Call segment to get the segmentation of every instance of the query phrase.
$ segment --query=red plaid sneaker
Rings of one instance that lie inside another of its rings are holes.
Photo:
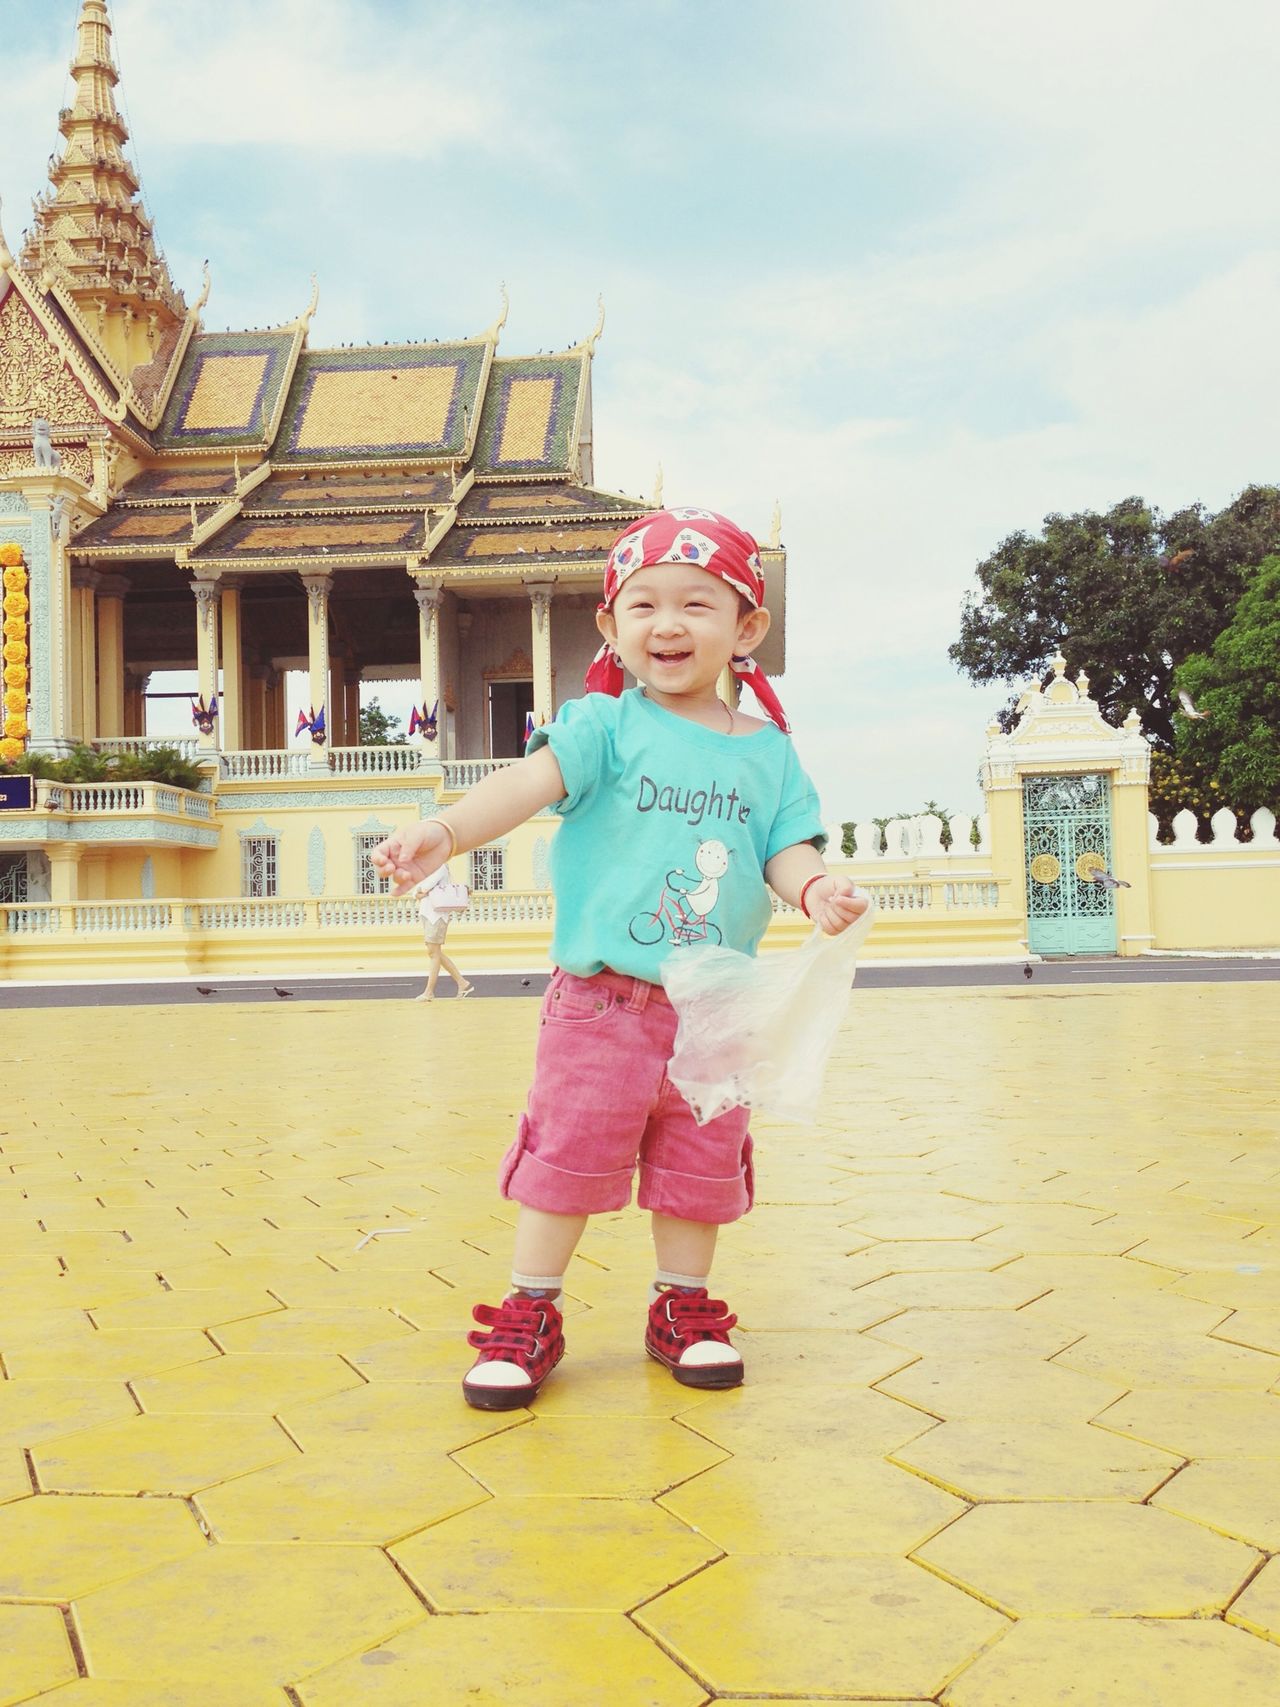
[[[565,1347],[560,1310],[549,1299],[516,1295],[506,1298],[499,1307],[476,1305],[472,1317],[492,1330],[488,1333],[471,1330],[467,1342],[481,1353],[462,1383],[466,1403],[481,1410],[503,1410],[525,1406],[536,1396],[542,1384],[563,1356]]]
[[[736,1325],[737,1316],[728,1312],[724,1301],[710,1299],[705,1287],[693,1291],[669,1290],[661,1292],[650,1306],[645,1339],[646,1353],[669,1369],[677,1381],[692,1387],[717,1389],[733,1387],[743,1382],[743,1359],[730,1342],[729,1330]]]

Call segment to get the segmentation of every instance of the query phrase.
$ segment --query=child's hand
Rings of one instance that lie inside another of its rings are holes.
[[[421,882],[448,860],[453,850],[453,839],[448,830],[429,818],[394,833],[376,846],[370,854],[370,861],[379,876],[391,880],[394,893],[401,894]]]
[[[854,894],[854,886],[850,878],[828,874],[809,886],[805,898],[811,920],[827,935],[839,935],[865,913],[870,902],[864,894]]]

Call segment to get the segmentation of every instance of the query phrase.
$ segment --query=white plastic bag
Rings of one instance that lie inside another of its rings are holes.
[[[680,1022],[668,1074],[702,1125],[737,1105],[764,1110],[788,1120],[810,1125],[815,1118],[830,1049],[845,1013],[858,951],[875,915],[872,905],[844,932],[830,937],[816,928],[803,947],[755,959],[732,949],[710,946],[682,948],[663,963],[661,977]]]

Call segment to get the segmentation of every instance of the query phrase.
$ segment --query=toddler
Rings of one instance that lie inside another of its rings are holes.
[[[555,905],[553,974],[542,1005],[534,1081],[513,1145],[500,1166],[501,1193],[519,1204],[510,1291],[500,1306],[475,1306],[477,1360],[463,1381],[464,1397],[476,1409],[503,1410],[529,1404],[565,1352],[560,1301],[564,1274],[590,1215],[624,1208],[639,1164],[638,1204],[651,1211],[657,1270],[649,1302],[644,1349],[687,1387],[728,1389],[743,1379],[743,1361],[728,1332],[737,1320],[707,1289],[718,1230],[751,1207],[753,1182],[747,1110],[736,1108],[701,1126],[667,1076],[677,1019],[662,987],[662,960],[689,943],[714,942],[753,955],[771,916],[767,886],[830,934],[843,931],[866,909],[849,880],[826,872],[817,797],[794,752],[782,707],[750,654],[770,628],[757,544],[731,521],[706,509],[682,508],[645,515],[622,532],[610,551],[597,623],[605,642],[587,674],[588,696],[565,704],[552,724],[533,733],[524,760],[490,774],[447,812],[391,835],[372,856],[400,893],[455,854],[489,842],[547,806],[563,819],[550,856]],[[719,695],[726,666],[751,685],[770,721],[747,715]],[[623,692],[624,666],[639,684]]]

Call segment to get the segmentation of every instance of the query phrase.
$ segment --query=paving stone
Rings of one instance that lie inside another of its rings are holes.
[[[1273,1642],[1280,1643],[1280,1559],[1273,1558],[1266,1563],[1258,1574],[1248,1585],[1228,1610],[1227,1617],[1229,1621]]]
[[[1083,1500],[1143,1500],[1179,1469],[1182,1462],[1177,1456],[1082,1422],[1063,1423],[991,1416],[946,1422],[892,1452],[893,1462],[911,1467],[960,1497],[976,1501],[1072,1499]]]
[[[503,1413],[476,1411],[466,1405],[458,1384],[381,1382],[355,1385],[339,1393],[306,1402],[300,1400],[281,1407],[280,1420],[305,1452],[357,1450],[382,1443],[396,1450],[420,1451],[428,1441],[433,1451],[449,1453],[507,1429],[529,1423],[528,1413],[522,1410]]]
[[[255,1688],[278,1684],[379,1643],[422,1620],[427,1615],[388,1560],[373,1548],[294,1545],[283,1555],[279,1546],[206,1547],[202,1552],[81,1597],[76,1607],[89,1674],[109,1678],[131,1677],[188,1688],[207,1679],[226,1689],[233,1681]]]
[[[937,1352],[978,1360],[1014,1354],[1038,1360],[1047,1359],[1082,1336],[1085,1331],[1032,1309],[1014,1311],[908,1310],[870,1331],[868,1336],[879,1342],[904,1346],[922,1354]]]
[[[1232,1456],[1242,1452],[1254,1455],[1280,1455],[1280,1399],[1273,1395],[1174,1388],[1136,1389],[1095,1417],[1096,1426],[1104,1427],[1190,1458]]]
[[[737,1457],[710,1469],[662,1498],[659,1503],[731,1554],[904,1555],[966,1511],[964,1503],[915,1476],[876,1457],[853,1457],[829,1464],[824,1475],[817,1475],[808,1453],[765,1461]]]
[[[388,1550],[433,1607],[445,1612],[523,1609],[622,1611],[635,1606],[719,1556],[719,1546],[676,1517],[644,1501],[509,1498],[493,1499],[409,1537]]]
[[[4,1655],[0,1673],[0,1707],[25,1701],[77,1676],[77,1669],[61,1612],[55,1607],[0,1604],[0,1654]]]
[[[98,1329],[109,1332],[145,1328],[211,1328],[245,1318],[262,1316],[279,1312],[284,1306],[262,1287],[248,1285],[198,1291],[161,1291],[153,1295],[105,1305],[93,1313]]]
[[[256,1317],[220,1326],[210,1333],[217,1346],[228,1353],[267,1354],[278,1350],[295,1355],[310,1353],[351,1352],[414,1333],[416,1329],[386,1309],[352,1307],[328,1310],[289,1308],[275,1314]]]
[[[32,1492],[32,1483],[26,1459],[22,1451],[15,1447],[0,1447],[0,1506],[12,1501],[26,1499]]]
[[[81,1381],[129,1380],[194,1363],[217,1355],[217,1347],[197,1329],[133,1330],[109,1333],[96,1331],[89,1339],[76,1340],[72,1351],[66,1344],[33,1343],[4,1353],[4,1363],[10,1379],[25,1381],[66,1377],[72,1368]]]
[[[210,1415],[136,1416],[123,1423],[102,1425],[43,1443],[33,1448],[32,1457],[41,1489],[46,1492],[189,1495],[204,1487],[295,1456],[298,1451],[281,1428],[268,1418]]]
[[[726,1558],[638,1610],[634,1621],[653,1634],[716,1693],[808,1693],[866,1697],[931,1696],[961,1663],[1000,1633],[1005,1621],[999,1614],[913,1564],[896,1557],[741,1557]]]
[[[1075,1503],[1058,1501],[991,1505],[976,1508],[918,1550],[918,1557],[1012,1616],[1187,1617],[1211,1615],[1228,1605],[1260,1560],[1256,1550],[1149,1506],[1112,1502]]]
[[[620,1614],[568,1611],[556,1614],[560,1637],[552,1644],[546,1640],[547,1613],[508,1611],[460,1618],[437,1617],[399,1637],[299,1680],[294,1686],[304,1707],[438,1707],[461,1701],[475,1707],[601,1707],[602,1678],[607,1678],[608,1707],[702,1707],[707,1693]]]
[[[1144,1332],[1092,1332],[1053,1359],[1055,1366],[1072,1369],[1126,1386],[1161,1387],[1177,1386],[1264,1391],[1280,1379],[1280,1359],[1244,1347],[1228,1344],[1204,1334],[1171,1333],[1156,1337]]]
[[[198,1495],[197,1503],[215,1541],[237,1545],[274,1542],[384,1545],[487,1500],[487,1491],[461,1468],[425,1445],[426,1434],[418,1441],[349,1441],[341,1447],[328,1446],[253,1473],[226,1480]]]
[[[143,1572],[158,1564],[203,1549],[207,1544],[188,1507],[178,1499],[80,1498],[40,1495],[0,1508],[0,1598],[68,1602],[107,1583]]]
[[[1235,1311],[1213,1330],[1213,1337],[1228,1343],[1241,1345],[1280,1356],[1280,1307],[1268,1309],[1246,1308]]]
[[[42,1707],[288,1707],[289,1699],[283,1689],[242,1683],[225,1686],[209,1681],[185,1685],[176,1681],[158,1684],[136,1678],[116,1681],[82,1678],[42,1698]]]
[[[1273,1553],[1280,1552],[1280,1487],[1276,1458],[1241,1455],[1228,1458],[1209,1458],[1187,1465],[1154,1496],[1153,1504]]]
[[[634,1499],[655,1497],[718,1461],[725,1455],[703,1438],[667,1419],[643,1417],[535,1417],[531,1424],[492,1436],[453,1455],[484,1489],[508,1496],[572,1496],[582,1498]]]
[[[977,1363],[930,1352],[918,1362],[880,1382],[877,1390],[943,1418],[1011,1418],[1029,1421],[1088,1420],[1122,1395],[1123,1383],[1109,1382],[1042,1360],[994,1356]]]
[[[941,1693],[941,1707],[1041,1707],[1077,1701],[1086,1707],[1200,1707],[1220,1701],[1234,1707],[1266,1707],[1280,1697],[1280,1649],[1217,1621],[1108,1619],[1081,1620],[1023,1619]]]
[[[936,1419],[907,1404],[877,1392],[815,1387],[799,1399],[785,1389],[746,1387],[696,1400],[687,1389],[678,1416],[693,1431],[726,1450],[773,1459],[789,1451],[815,1456],[821,1461],[826,1454],[879,1456],[936,1426]]]
[[[335,1354],[231,1354],[132,1384],[144,1412],[151,1414],[212,1413],[272,1415],[288,1404],[322,1397],[362,1384],[361,1375]]]

